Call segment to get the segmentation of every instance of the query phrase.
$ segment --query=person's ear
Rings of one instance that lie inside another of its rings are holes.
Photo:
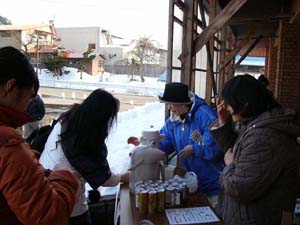
[[[6,84],[5,92],[4,96],[5,96],[14,88],[16,84],[16,80],[15,79],[11,79],[7,81]]]

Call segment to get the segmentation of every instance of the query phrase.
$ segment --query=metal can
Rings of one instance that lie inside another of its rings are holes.
[[[155,212],[157,208],[157,192],[155,191],[149,191],[148,196],[148,213],[151,214],[155,213]]]
[[[182,182],[181,185],[183,189],[183,201],[184,203],[187,202],[187,198],[189,193],[187,185],[185,182]]]
[[[164,183],[163,180],[157,180],[155,183],[155,184],[160,185]]]
[[[157,184],[153,183],[151,185],[150,183],[148,187],[153,188],[157,188],[159,186]]]
[[[166,200],[165,189],[161,188],[157,190],[157,211],[159,212],[163,212],[165,209],[165,202]]]
[[[164,183],[161,185],[165,188],[169,187],[168,186],[168,183]]]
[[[134,188],[138,188],[136,187],[143,185],[145,183],[142,181],[138,181],[134,183]]]
[[[166,190],[166,207],[173,207],[174,205],[174,189],[175,191],[174,187],[167,187]]]
[[[153,180],[146,180],[148,181],[144,181],[144,183],[147,187],[149,184],[153,184]]]
[[[138,189],[136,189],[135,192],[135,205],[138,210],[139,207],[139,194],[140,190]]]
[[[144,191],[140,191],[138,197],[138,206],[139,206],[138,210],[140,214],[147,214],[148,212],[148,191],[146,190],[142,190]]]
[[[138,210],[139,207],[139,194],[140,192],[145,190],[145,189],[139,186],[134,190],[135,198],[135,205]]]
[[[174,193],[174,206],[181,206],[182,202],[182,188],[178,187],[176,187]]]
[[[173,181],[172,184],[172,186],[178,186],[179,184],[179,182],[175,181]]]

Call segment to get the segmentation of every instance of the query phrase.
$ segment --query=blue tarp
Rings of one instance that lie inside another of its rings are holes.
[[[157,80],[162,82],[166,82],[167,76],[167,71],[166,70],[161,74],[160,74],[158,79]]]

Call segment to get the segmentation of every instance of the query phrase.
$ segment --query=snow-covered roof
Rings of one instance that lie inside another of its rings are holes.
[[[1,31],[14,30],[40,30],[44,31],[48,30],[50,34],[51,30],[50,25],[48,24],[38,24],[32,25],[32,24],[30,25],[0,25],[0,29]]]

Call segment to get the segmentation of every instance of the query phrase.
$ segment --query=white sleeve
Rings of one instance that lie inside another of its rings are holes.
[[[101,186],[106,187],[111,187],[115,186],[120,182],[121,176],[122,175],[111,173],[111,175],[109,179]]]

